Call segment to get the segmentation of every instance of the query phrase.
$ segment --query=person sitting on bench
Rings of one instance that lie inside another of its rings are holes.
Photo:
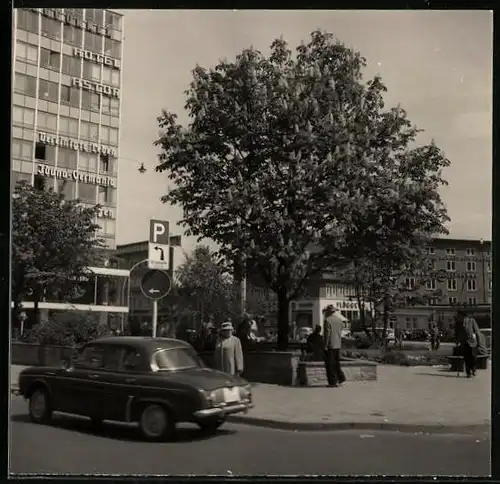
[[[473,377],[476,373],[477,357],[478,343],[480,336],[480,330],[475,319],[467,316],[466,312],[463,310],[458,310],[455,329],[456,342],[459,350],[459,354],[463,355],[467,378]]]

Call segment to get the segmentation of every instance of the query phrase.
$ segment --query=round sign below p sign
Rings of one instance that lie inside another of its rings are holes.
[[[145,273],[141,280],[141,290],[146,298],[154,300],[159,300],[166,296],[171,291],[171,278],[167,272],[159,270],[150,270]]]

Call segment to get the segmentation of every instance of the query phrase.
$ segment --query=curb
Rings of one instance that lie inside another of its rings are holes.
[[[420,433],[461,434],[476,434],[479,432],[485,432],[489,433],[491,430],[491,425],[487,424],[450,425],[434,424],[418,424],[374,422],[293,422],[232,415],[228,418],[228,422],[264,428],[293,431],[339,431],[352,430],[375,431],[389,431],[415,434]]]

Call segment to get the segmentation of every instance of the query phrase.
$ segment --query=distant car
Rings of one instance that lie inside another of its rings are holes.
[[[30,367],[21,372],[19,378],[19,392],[29,403],[29,414],[32,421],[38,423],[49,423],[53,412],[61,412],[89,417],[98,426],[105,420],[137,423],[144,439],[154,441],[165,440],[172,436],[178,422],[194,422],[206,431],[215,431],[225,420],[227,415],[245,412],[252,407],[252,395],[250,385],[242,378],[207,368],[191,346],[183,341],[173,339],[123,336],[97,339],[85,345],[72,361],[56,367]]]

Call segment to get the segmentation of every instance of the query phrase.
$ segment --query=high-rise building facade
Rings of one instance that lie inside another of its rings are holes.
[[[108,248],[114,250],[116,245],[117,187],[122,73],[123,35],[123,17],[118,13],[101,9],[51,9],[27,8],[14,10],[12,138],[12,176],[14,185],[18,180],[27,180],[39,189],[52,189],[63,194],[66,199],[77,199],[83,204],[100,205],[101,209],[96,221]],[[47,290],[39,304],[43,319],[50,317],[50,311],[74,309],[100,312],[104,320],[114,314],[123,317],[128,311],[125,289],[130,272],[107,266],[91,267],[92,274],[81,283],[81,292],[70,301],[63,301]],[[22,305],[28,311],[34,306],[29,297]]]
[[[24,179],[37,186],[63,191],[66,199],[77,199],[91,205],[99,203],[102,207],[97,221],[109,248],[115,249],[117,202],[117,184],[121,89],[121,64],[123,48],[123,17],[117,13],[100,9],[16,9],[14,16],[14,53],[12,132],[12,160],[13,182]]]

